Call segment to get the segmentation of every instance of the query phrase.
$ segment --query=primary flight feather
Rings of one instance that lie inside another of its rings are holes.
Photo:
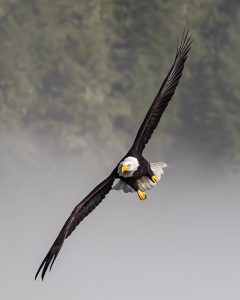
[[[98,205],[99,205],[111,189],[122,190],[125,192],[136,192],[141,200],[146,200],[146,195],[145,191],[155,186],[160,179],[167,164],[163,162],[154,163],[150,163],[141,155],[144,149],[158,124],[160,119],[175,91],[181,76],[187,56],[192,44],[192,38],[186,31],[183,35],[177,49],[176,56],[173,64],[150,108],[138,132],[134,142],[131,148],[128,152],[114,169],[111,174],[92,191],[76,206],[67,220],[59,234],[40,266],[35,276],[35,280],[42,270],[41,277],[43,279],[47,270],[51,270],[52,266],[58,255],[65,240],[75,229],[78,224]],[[119,182],[113,187],[114,180],[119,178]]]

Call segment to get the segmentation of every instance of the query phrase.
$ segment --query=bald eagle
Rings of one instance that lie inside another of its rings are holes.
[[[108,177],[98,185],[76,206],[67,220],[49,251],[40,266],[35,276],[35,280],[42,270],[41,276],[43,281],[47,269],[51,270],[52,266],[56,259],[63,245],[64,241],[75,229],[78,224],[98,205],[99,205],[111,189],[122,190],[125,192],[136,192],[140,200],[146,200],[146,191],[156,185],[159,181],[164,169],[168,164],[164,162],[150,163],[143,157],[142,153],[146,145],[150,139],[154,130],[157,126],[161,117],[173,95],[180,79],[186,59],[191,47],[192,39],[188,32],[182,34],[183,35],[178,45],[174,62],[150,108],[139,130],[132,146],[128,152],[120,161]],[[115,179],[119,179],[119,182],[113,187]]]

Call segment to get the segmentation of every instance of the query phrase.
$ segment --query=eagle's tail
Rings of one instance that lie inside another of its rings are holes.
[[[164,172],[164,168],[168,167],[167,166],[167,163],[165,162],[153,162],[155,163],[150,163],[151,170],[152,170],[154,174],[158,177],[158,180],[162,179],[161,178],[161,176]]]

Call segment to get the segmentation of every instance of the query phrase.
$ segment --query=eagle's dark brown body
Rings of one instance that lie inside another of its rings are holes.
[[[140,190],[138,185],[137,180],[143,177],[144,176],[146,176],[150,178],[154,175],[151,169],[150,164],[142,155],[138,155],[133,153],[130,151],[129,152],[124,158],[129,156],[136,157],[139,163],[139,166],[136,171],[135,171],[131,177],[127,177],[119,176],[118,174],[118,178],[119,178],[134,189],[136,191]]]

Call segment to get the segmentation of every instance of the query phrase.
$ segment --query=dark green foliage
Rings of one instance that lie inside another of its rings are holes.
[[[0,5],[0,102],[0,123],[2,130],[19,130],[33,134],[51,137],[60,146],[79,151],[104,143],[105,147],[121,152],[129,146],[174,59],[178,39],[184,28],[189,28],[193,35],[195,42],[174,99],[161,121],[161,140],[157,134],[153,136],[152,146],[165,143],[165,149],[170,148],[184,138],[184,143],[205,160],[240,162],[240,83],[240,7],[237,1],[226,2],[221,0],[205,1],[178,1],[144,0],[114,1],[87,0],[83,1],[65,0],[40,1],[34,0],[3,0]]]

